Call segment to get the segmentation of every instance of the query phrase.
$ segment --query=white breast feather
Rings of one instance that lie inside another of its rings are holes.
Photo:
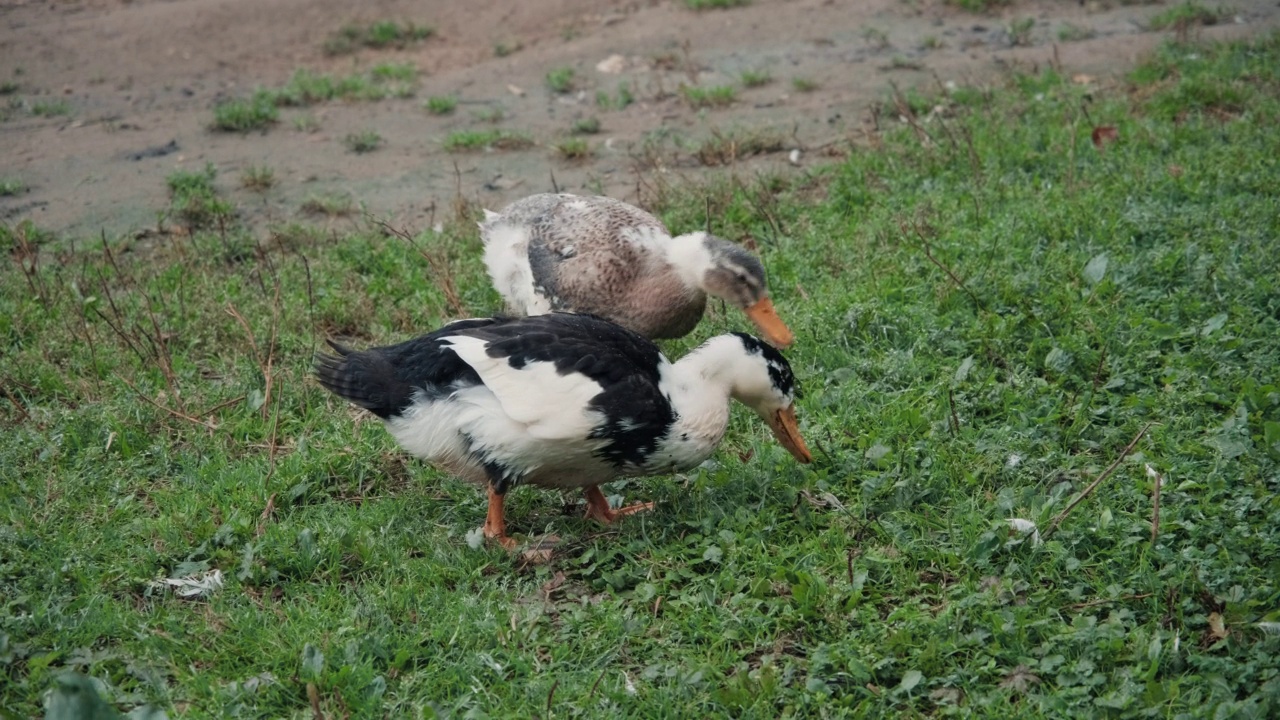
[[[533,275],[528,258],[529,231],[525,228],[505,223],[490,213],[481,227],[485,247],[484,261],[495,287],[515,312],[527,315],[538,315],[548,313],[551,309],[549,301],[536,292]]]
[[[514,421],[523,424],[530,435],[540,439],[584,441],[605,420],[601,412],[587,409],[589,402],[604,390],[599,383],[580,373],[559,374],[552,362],[532,362],[519,369],[512,367],[506,358],[492,358],[485,353],[486,341],[468,336],[451,336],[443,339],[463,361],[472,367],[497,399],[504,413]]]
[[[726,390],[713,386],[693,368],[678,364],[660,366],[660,386],[671,400],[678,417],[665,437],[659,442],[655,452],[645,462],[645,468],[650,472],[659,473],[686,470],[696,466],[712,455],[723,437],[728,424],[729,412]]]

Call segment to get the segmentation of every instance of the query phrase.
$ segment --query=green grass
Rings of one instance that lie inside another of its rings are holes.
[[[1011,43],[1015,46],[1028,46],[1032,44],[1032,35],[1035,25],[1035,19],[1031,17],[1024,17],[1011,20],[1006,29]]]
[[[470,114],[477,122],[496,123],[502,121],[506,116],[506,110],[500,105],[496,105],[486,108],[482,108],[474,111]]]
[[[634,102],[634,95],[629,85],[624,82],[619,84],[616,93],[612,96],[605,90],[596,91],[595,100],[597,107],[607,110],[609,109],[620,110],[624,109]]]
[[[561,141],[555,145],[555,149],[559,157],[568,160],[582,160],[591,157],[593,153],[592,148],[586,140],[581,138],[571,138]]]
[[[738,129],[729,131],[713,130],[709,135],[692,146],[691,153],[700,163],[706,166],[730,165],[737,161],[757,155],[781,151],[786,148],[786,140],[781,133],[770,129]]]
[[[171,198],[171,204],[168,212],[171,217],[192,229],[203,229],[226,223],[234,217],[235,209],[229,202],[220,196],[214,185],[217,173],[216,169],[212,163],[207,163],[204,169],[197,171],[178,171],[169,175],[166,180]]]
[[[1013,0],[947,0],[947,4],[953,5],[971,12],[988,13],[1013,4]]]
[[[1074,42],[1086,40],[1095,37],[1096,33],[1092,28],[1077,25],[1070,23],[1065,23],[1058,28],[1057,35],[1059,41],[1066,42]]]
[[[685,85],[681,87],[681,93],[685,100],[692,108],[697,109],[728,106],[737,99],[737,89],[732,86],[714,86],[705,88]]]
[[[575,120],[571,127],[570,131],[574,134],[586,135],[597,134],[601,131],[602,126],[600,120],[596,117],[592,116]]]
[[[495,57],[506,57],[522,49],[522,44],[518,41],[500,41],[495,43],[493,49]]]
[[[560,67],[549,71],[546,76],[546,81],[548,86],[553,92],[561,94],[569,93],[575,89],[575,72],[573,68],[569,67]]]
[[[1194,0],[1188,0],[1152,17],[1149,26],[1152,30],[1160,30],[1171,29],[1182,32],[1196,26],[1208,26],[1216,24],[1230,16],[1231,12],[1224,7],[1210,8]]]
[[[385,142],[380,134],[372,130],[364,130],[356,133],[350,133],[343,137],[343,145],[350,151],[359,154],[371,152],[379,148]]]
[[[409,22],[403,24],[389,19],[372,23],[366,26],[351,24],[343,26],[326,40],[323,47],[328,55],[339,55],[352,53],[361,48],[383,49],[388,48],[402,48],[429,38],[434,32],[433,28],[414,24]]]
[[[751,0],[684,0],[686,7],[693,10],[699,11],[711,9],[727,9],[749,5]]]
[[[456,108],[459,100],[453,96],[432,96],[426,101],[425,106],[430,113],[436,115],[445,115],[453,113]]]
[[[799,337],[788,355],[806,390],[798,414],[817,461],[799,467],[740,406],[713,462],[682,475],[617,484],[609,490],[658,507],[604,529],[550,492],[517,488],[506,504],[511,530],[522,537],[554,531],[563,539],[550,565],[528,565],[495,548],[470,549],[465,536],[484,521],[482,493],[402,455],[383,429],[308,381],[311,356],[332,335],[362,344],[400,341],[456,317],[501,310],[484,272],[473,213],[464,208],[410,243],[369,226],[342,233],[297,224],[253,235],[235,263],[221,250],[244,229],[199,230],[182,237],[61,238],[28,224],[0,225],[0,332],[5,354],[0,377],[0,706],[12,717],[42,716],[42,694],[68,669],[92,675],[121,711],[152,703],[173,717],[313,717],[309,693],[325,717],[1274,717],[1280,706],[1280,314],[1277,118],[1280,114],[1280,36],[1251,45],[1166,47],[1122,89],[1082,88],[1048,72],[954,102],[927,123],[895,123],[841,162],[792,179],[736,173],[691,186],[648,177],[646,202],[678,233],[705,228],[758,247],[779,310]],[[225,585],[206,597],[180,598],[152,581],[219,570]],[[714,333],[749,327],[738,312],[712,313],[690,338],[663,343],[673,357]],[[1051,522],[1146,429],[1130,454],[1050,533]],[[1115,127],[1118,139],[1099,151],[1089,140],[1095,126]],[[194,193],[214,188],[210,172],[173,183]],[[1164,479],[1155,539],[1150,468]],[[1010,527],[1010,517],[1036,524],[1044,544]]]
[[[268,127],[278,120],[278,107],[306,107],[334,100],[359,101],[375,101],[387,98],[411,98],[416,90],[418,71],[414,65],[405,63],[378,63],[365,72],[341,76],[318,73],[303,69],[298,70],[284,86],[275,89],[259,88],[248,98],[237,98],[224,101],[215,106],[212,128],[216,130],[241,132]]]
[[[804,93],[816,91],[820,86],[819,83],[811,79],[803,77],[794,77],[792,80],[792,87],[795,91]]]
[[[749,70],[742,73],[740,78],[744,87],[749,88],[754,88],[761,87],[770,83],[773,81],[773,77],[768,71],[760,70]]]
[[[880,50],[888,49],[892,45],[886,32],[874,27],[868,27],[861,30],[861,35],[873,49]]]
[[[28,187],[25,183],[20,180],[12,178],[0,178],[0,197],[6,197],[19,195],[27,191]]]
[[[276,179],[273,171],[270,167],[264,166],[250,166],[241,174],[241,186],[247,189],[257,192],[264,192],[272,187],[276,184]]]
[[[498,129],[488,130],[461,130],[450,133],[444,140],[443,145],[447,151],[472,151],[489,149],[500,150],[515,150],[527,148],[533,144],[531,140],[526,134]]]
[[[294,129],[300,132],[311,133],[317,132],[320,128],[320,124],[317,118],[310,114],[303,114],[294,118],[293,123]]]
[[[313,195],[301,204],[300,209],[303,213],[334,218],[349,217],[359,210],[359,205],[351,195],[343,193],[331,193],[329,194]]]
[[[72,114],[73,109],[70,103],[61,99],[41,99],[31,103],[29,107],[29,112],[33,115],[41,117],[53,117],[66,116]]]
[[[252,130],[265,128],[277,122],[279,114],[275,97],[267,91],[258,90],[248,99],[241,98],[228,100],[218,103],[214,109],[213,129],[228,132],[247,132]]]

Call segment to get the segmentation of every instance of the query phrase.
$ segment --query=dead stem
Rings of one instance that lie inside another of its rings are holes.
[[[372,218],[374,223],[389,235],[400,238],[411,245],[427,262],[430,275],[444,296],[450,312],[456,317],[464,317],[469,314],[463,302],[449,267],[448,257],[440,250],[429,252],[420,246],[409,233],[402,229],[396,228],[384,220]]]
[[[127,379],[122,376],[118,376],[120,380],[126,384],[139,398],[156,408],[165,412],[175,417],[200,426],[212,431],[216,430],[215,426],[186,414],[175,410],[164,405],[150,398],[143,393],[132,383]]]
[[[937,267],[943,271],[959,288],[969,296],[979,310],[986,312],[985,304],[977,296],[956,274],[951,268],[941,262],[933,255],[931,246],[924,234],[921,230],[918,223],[913,223],[910,229],[920,242],[928,259]],[[900,222],[900,228],[904,234],[908,234],[909,230],[905,222]]]
[[[1133,449],[1141,438],[1153,424],[1149,423],[1143,427],[1106,470],[1065,507],[1063,511],[1056,516],[1042,535],[1042,539],[1047,539],[1071,511],[1076,506],[1091,494],[1105,479],[1111,475],[1118,466]]]

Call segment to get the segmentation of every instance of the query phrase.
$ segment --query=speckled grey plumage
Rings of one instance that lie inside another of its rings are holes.
[[[697,287],[690,287],[668,263],[659,241],[669,241],[670,234],[660,220],[643,210],[612,198],[576,196],[569,194],[538,194],[516,201],[481,226],[487,235],[499,226],[520,227],[528,233],[527,257],[536,293],[548,299],[551,309],[598,314],[650,338],[680,337],[693,330],[705,310],[706,295]],[[531,312],[528,307],[515,307],[516,312]]]

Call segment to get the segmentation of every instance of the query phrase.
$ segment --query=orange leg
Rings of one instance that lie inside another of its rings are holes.
[[[505,549],[514,550],[518,544],[515,540],[506,535],[503,505],[504,505],[504,496],[497,493],[490,485],[489,490],[489,500],[487,516],[483,531],[486,538],[494,540]]]
[[[604,524],[610,524],[619,517],[639,512],[652,510],[655,506],[652,502],[636,504],[615,510],[611,509],[607,499],[600,490],[598,486],[589,486],[583,489],[587,502],[587,508],[586,517],[593,518]]]

